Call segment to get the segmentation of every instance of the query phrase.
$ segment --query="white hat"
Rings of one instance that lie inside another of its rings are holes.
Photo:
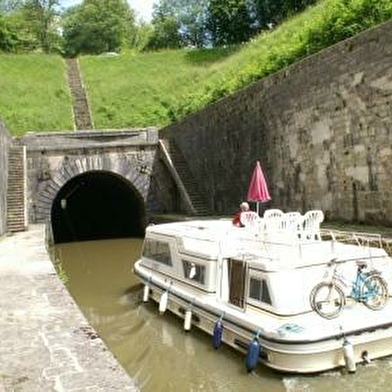
[[[241,210],[249,210],[249,204],[246,202],[242,202],[240,205]]]

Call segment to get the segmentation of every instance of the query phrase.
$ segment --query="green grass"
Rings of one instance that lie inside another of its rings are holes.
[[[171,109],[177,119],[183,117],[264,77],[325,48],[388,20],[392,17],[392,0],[324,0],[288,20],[275,29],[264,33],[248,44],[244,45],[243,49],[232,56],[224,63],[220,78],[214,78],[207,82],[207,86],[196,90],[182,100],[178,106]]]
[[[392,15],[392,0],[323,0],[301,14],[291,18],[273,30],[263,33],[247,44],[217,49],[164,51],[151,53],[125,53],[118,56],[84,56],[80,58],[80,66],[90,101],[94,124],[97,129],[110,128],[165,126],[262,78],[322,49],[390,19]],[[29,130],[41,131],[72,129],[71,105],[65,75],[65,66],[59,57],[40,55],[0,56],[0,115],[13,134],[19,135]]]
[[[184,50],[132,55],[122,55],[116,58],[110,57],[82,57],[81,62],[92,103],[93,116],[97,127],[121,127],[132,126],[167,125],[258,80],[324,48],[392,18],[392,0],[323,0],[303,13],[291,18],[275,29],[264,33],[248,44],[231,48],[216,50],[188,51]]]
[[[72,120],[72,110],[65,70],[65,65],[61,57],[36,54],[16,55],[10,55],[0,54],[0,115],[10,132],[15,136],[22,135],[28,131],[53,130],[65,130],[73,129]]]
[[[167,51],[139,54],[127,53],[117,57],[93,56],[80,57],[80,64],[90,100],[95,127],[103,128],[162,126],[168,124],[175,119],[171,110],[182,101],[183,97],[202,86],[218,72],[220,63],[236,49],[234,48],[221,48],[223,49],[189,51],[185,50]]]

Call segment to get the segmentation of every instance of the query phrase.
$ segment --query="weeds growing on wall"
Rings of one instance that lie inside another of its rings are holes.
[[[59,278],[66,287],[68,288],[69,282],[69,278],[62,264],[61,259],[58,253],[58,249],[56,249],[53,243],[49,246],[48,250],[54,267]]]

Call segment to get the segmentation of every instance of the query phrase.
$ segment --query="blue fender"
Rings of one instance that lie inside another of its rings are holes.
[[[250,372],[255,369],[258,363],[260,354],[261,347],[259,341],[257,337],[254,337],[252,341],[248,344],[248,349],[245,361],[246,368],[248,372]]]
[[[222,342],[223,328],[223,324],[221,319],[219,319],[215,324],[213,332],[213,347],[217,350],[220,346]]]

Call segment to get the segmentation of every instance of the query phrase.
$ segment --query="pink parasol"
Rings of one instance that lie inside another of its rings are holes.
[[[250,201],[257,202],[257,213],[259,213],[259,202],[263,203],[271,200],[271,198],[268,190],[266,181],[259,161],[257,161],[256,166],[253,172],[247,196],[247,200]]]

